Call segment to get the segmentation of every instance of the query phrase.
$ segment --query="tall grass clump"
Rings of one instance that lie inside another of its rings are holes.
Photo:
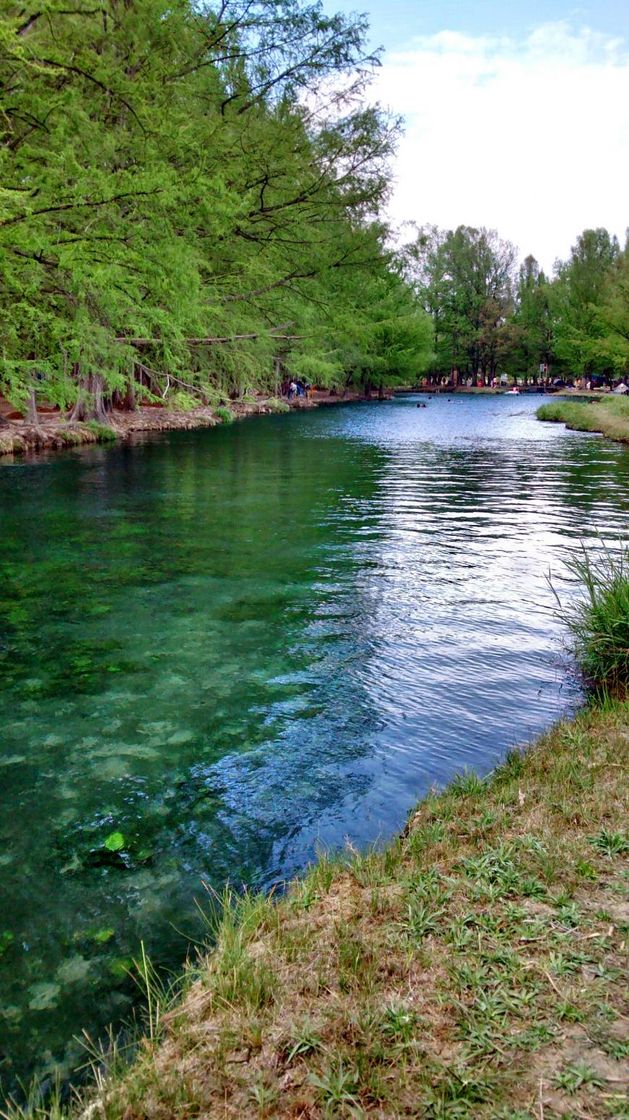
[[[581,585],[581,593],[568,603],[564,603],[553,587],[558,606],[558,615],[567,626],[571,635],[574,652],[586,682],[593,691],[623,697],[629,693],[629,548],[624,546],[617,556],[606,550],[601,554],[591,555],[583,545],[582,552],[569,560],[568,569]]]

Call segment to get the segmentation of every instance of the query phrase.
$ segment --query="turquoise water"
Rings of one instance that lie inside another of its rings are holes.
[[[143,940],[158,965],[176,966],[203,928],[194,902],[226,882],[271,886],[303,867],[320,847],[382,842],[401,826],[417,797],[467,765],[487,773],[510,747],[535,735],[575,701],[578,691],[567,664],[546,578],[583,539],[626,540],[629,518],[629,452],[618,445],[535,421],[536,398],[432,397],[424,410],[412,398],[266,418],[211,431],[178,432],[111,449],[94,448],[0,467],[0,884],[0,1073],[6,1087],[19,1077],[69,1071],[83,1054],[73,1036],[128,1018],[136,994],[124,968]]]

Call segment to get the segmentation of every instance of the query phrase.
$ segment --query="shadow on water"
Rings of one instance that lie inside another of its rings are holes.
[[[175,967],[186,953],[186,939],[204,933],[193,903],[206,883],[272,885],[304,866],[319,845],[368,844],[391,836],[421,793],[468,764],[486,773],[509,747],[540,731],[575,698],[563,668],[545,575],[580,538],[601,535],[612,543],[626,531],[629,455],[622,448],[535,422],[531,405],[499,398],[440,398],[418,411],[413,399],[264,420],[209,432],[175,433],[134,446],[94,449],[0,469],[0,871],[3,903],[0,927],[2,1081],[73,1067],[80,1051],[72,1035],[124,1020],[135,996],[125,970],[142,937],[158,963]]]

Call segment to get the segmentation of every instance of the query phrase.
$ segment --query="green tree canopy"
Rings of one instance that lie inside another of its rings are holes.
[[[340,278],[362,271],[388,274],[390,264],[378,215],[387,193],[387,166],[398,128],[379,108],[365,107],[360,95],[376,60],[365,51],[365,21],[324,14],[321,3],[298,0],[226,0],[219,6],[193,4],[190,0],[105,0],[97,8],[78,0],[6,4],[0,22],[0,83],[3,111],[0,156],[1,390],[17,403],[27,398],[35,375],[45,377],[46,396],[62,404],[75,402],[75,415],[100,409],[113,393],[165,392],[171,384],[210,398],[273,384],[282,365],[309,355],[329,377],[342,378],[342,341],[332,335],[343,320],[343,298],[355,310],[361,287]],[[388,285],[405,286],[393,267]],[[365,294],[358,317],[370,318]],[[366,333],[362,340],[375,346],[378,335]],[[426,347],[415,355],[418,364],[426,360]]]

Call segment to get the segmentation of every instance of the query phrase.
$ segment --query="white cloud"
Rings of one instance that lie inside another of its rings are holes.
[[[473,37],[445,30],[432,36],[412,39],[406,51],[388,54],[374,84],[378,100],[406,118],[406,131],[395,165],[395,187],[390,212],[395,223],[409,220],[452,228],[459,224],[493,227],[516,244],[523,255],[532,251],[548,270],[556,257],[566,257],[579,231],[601,224],[622,237],[629,222],[629,53],[623,41],[561,22],[542,24],[520,42],[510,38]]]

